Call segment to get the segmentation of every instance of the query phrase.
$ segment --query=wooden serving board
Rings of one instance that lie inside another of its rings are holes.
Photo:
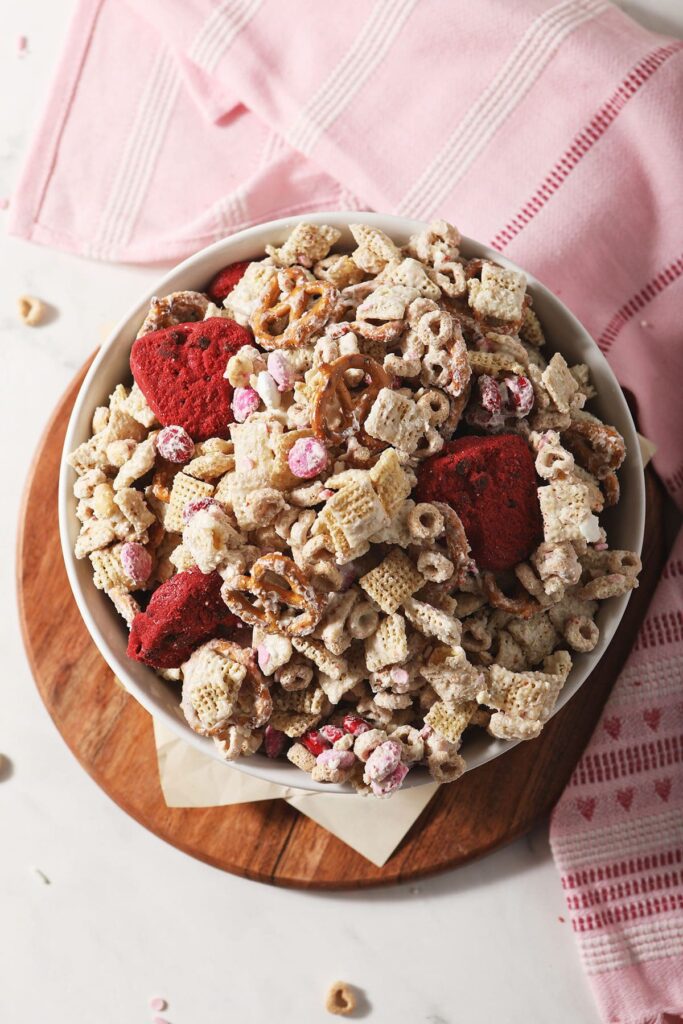
[[[151,717],[119,686],[91,640],[72,597],[62,559],[58,532],[57,493],[60,458],[68,417],[85,372],[85,367],[62,398],[40,443],[28,478],[18,543],[18,595],[26,649],[39,692],[57,728],[78,761],[111,799],[149,830],[190,855],[238,875],[283,886],[324,889],[353,889],[412,880],[464,863],[522,835],[556,803],[587,741],[644,615],[663,565],[662,490],[653,473],[647,473],[647,519],[641,585],[633,594],[615,639],[598,667],[565,708],[550,721],[539,739],[520,745],[438,792],[385,866],[376,867],[282,800],[207,809],[167,808],[160,789]]]

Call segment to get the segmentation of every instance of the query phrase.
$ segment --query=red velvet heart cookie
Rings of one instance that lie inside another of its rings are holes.
[[[527,557],[543,538],[542,519],[537,496],[537,480],[532,456],[524,439],[515,433],[489,436],[469,436],[447,443],[439,454],[425,461],[420,468],[416,493],[419,501],[442,501],[448,503],[460,516],[478,568],[495,571],[512,568]]]
[[[156,668],[178,667],[204,642],[220,634],[221,627],[230,631],[238,628],[241,622],[228,610],[221,597],[222,579],[218,573],[203,574],[198,568],[175,575],[160,586],[153,594],[146,611],[138,613],[133,620],[127,651],[128,656]]]
[[[221,305],[226,297],[233,289],[245,273],[251,261],[243,261],[230,264],[222,269],[213,277],[206,290],[209,297],[215,304]]]
[[[130,359],[131,370],[149,405],[163,426],[172,424],[182,426],[196,442],[212,437],[229,437],[228,427],[233,419],[231,406],[232,388],[223,375],[229,358],[242,346],[252,341],[248,331],[230,319],[217,317],[196,323],[186,323],[152,332],[134,341]]]

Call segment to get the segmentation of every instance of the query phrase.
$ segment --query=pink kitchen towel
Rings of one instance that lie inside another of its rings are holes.
[[[348,0],[336,5],[304,0],[80,0],[47,107],[12,204],[11,231],[23,237],[92,258],[137,262],[174,261],[250,223],[315,209],[378,210],[428,220],[440,216],[527,268],[557,293],[582,320],[638,404],[640,429],[658,445],[654,462],[672,497],[683,507],[683,347],[681,333],[683,301],[683,42],[647,33],[606,0]],[[554,816],[551,835],[579,944],[605,1020],[625,1024],[664,1024],[667,1014],[683,1014],[682,797],[682,561],[680,545],[599,726]]]
[[[605,0],[525,0],[514,4],[498,0],[348,0],[336,5],[310,0],[80,0],[48,104],[13,202],[11,231],[27,238],[94,258],[129,261],[174,261],[247,224],[308,210],[371,208],[427,219],[441,215],[528,268],[568,303],[608,356],[621,382],[638,396],[641,430],[659,446],[654,462],[670,491],[683,505],[683,404],[672,359],[681,363],[679,311],[683,300],[682,190],[683,170],[683,43],[648,33]]]
[[[663,576],[628,661],[615,686],[593,736],[552,816],[551,842],[581,955],[604,1020],[624,1024],[671,1024],[683,1017],[683,531],[663,572]]]

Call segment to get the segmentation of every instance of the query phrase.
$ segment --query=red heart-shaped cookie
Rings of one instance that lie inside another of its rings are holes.
[[[233,420],[231,405],[233,389],[223,376],[228,359],[241,347],[252,340],[248,331],[230,319],[218,317],[199,322],[182,324],[143,335],[134,342],[130,359],[133,376],[160,423],[165,426],[173,424],[182,426],[196,442],[212,437],[229,437],[228,427]]]
[[[526,442],[517,434],[502,434],[490,436],[468,436],[446,444],[441,453],[425,461],[418,472],[417,498],[420,502],[442,501],[448,503],[461,518],[474,559],[480,569],[497,571],[512,568],[527,557],[543,538],[542,521],[537,494],[537,481],[533,459]]]
[[[221,305],[227,296],[234,288],[246,271],[251,261],[243,261],[231,264],[223,268],[213,277],[206,290],[211,300],[217,305]]]
[[[231,635],[242,626],[240,622],[226,607],[221,596],[222,579],[217,572],[205,575],[197,568],[174,575],[159,586],[153,595],[146,610],[137,614],[132,623],[127,652],[129,657],[155,667],[179,667],[200,644],[217,635]]]

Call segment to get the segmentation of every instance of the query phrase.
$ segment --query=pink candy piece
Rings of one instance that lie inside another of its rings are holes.
[[[343,723],[343,728],[345,732],[355,736],[359,735],[370,730],[371,725],[358,715],[353,713],[349,713],[344,716]]]
[[[264,749],[266,756],[272,759],[278,758],[284,750],[285,744],[287,739],[285,734],[270,725],[267,725],[264,734]]]
[[[401,762],[402,747],[397,741],[387,740],[374,749],[366,763],[365,773],[369,779],[378,782],[385,779],[394,772]]]
[[[168,461],[178,464],[185,463],[193,458],[195,447],[191,437],[181,425],[169,425],[161,430],[158,435],[156,441],[157,450],[162,457]]]
[[[278,387],[279,391],[284,392],[292,389],[296,380],[296,376],[286,356],[281,351],[273,351],[268,355],[267,364],[267,369],[271,376],[275,381]]]
[[[320,728],[320,733],[332,744],[343,738],[344,734],[343,730],[333,725],[328,724]]]
[[[143,545],[135,542],[128,542],[123,544],[120,554],[121,561],[125,574],[135,583],[142,584],[148,580],[152,570],[152,558]]]
[[[252,413],[258,410],[261,399],[257,392],[251,387],[237,387],[234,391],[232,402],[233,413],[236,421],[240,423],[244,422]]]
[[[197,512],[210,509],[214,509],[220,512],[224,511],[222,505],[215,498],[205,497],[188,502],[183,509],[182,516],[185,524],[189,523],[190,520]]]
[[[17,39],[17,49],[19,53],[25,53],[28,47],[28,38],[24,35],[20,35]]]
[[[354,754],[350,751],[336,750],[331,749],[323,751],[317,755],[316,762],[319,765],[328,767],[332,769],[339,769],[346,770],[354,766],[355,760]]]
[[[257,659],[259,667],[265,671],[272,660],[271,654],[265,644],[259,644],[256,649]]]
[[[328,464],[328,453],[323,443],[316,438],[301,438],[294,443],[288,454],[288,465],[293,474],[302,479],[310,479],[316,476],[325,469]]]
[[[160,997],[156,997],[151,999],[149,1005],[151,1010],[156,1011],[163,1011],[167,1009],[167,1004],[166,1000]]]
[[[9,206],[9,199],[5,197],[1,197],[3,198],[0,198],[0,210],[6,210]]]
[[[390,676],[393,682],[399,684],[406,684],[409,680],[409,673],[405,669],[395,666],[390,670]]]
[[[400,788],[408,772],[408,768],[405,764],[399,763],[392,773],[382,780],[371,780],[370,784],[374,795],[381,798],[389,796]]]
[[[524,376],[506,377],[504,382],[508,391],[513,414],[518,417],[522,418],[528,415],[533,407],[534,403],[534,392],[530,381]]]
[[[481,402],[484,409],[492,414],[500,412],[502,405],[502,399],[498,385],[494,379],[487,375],[483,374],[478,379],[478,385],[481,396]]]

